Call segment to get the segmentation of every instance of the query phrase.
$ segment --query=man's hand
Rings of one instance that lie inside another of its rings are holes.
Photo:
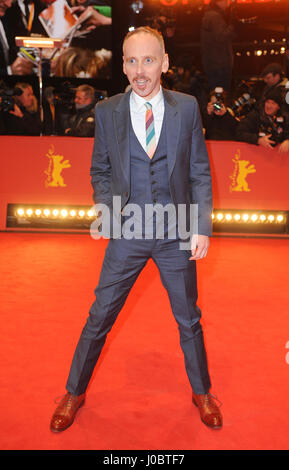
[[[26,59],[21,57],[17,57],[15,61],[11,65],[11,70],[14,75],[29,75],[31,74],[33,69],[33,65],[30,61]]]
[[[204,235],[193,235],[191,242],[191,254],[192,256],[188,259],[191,260],[197,260],[206,257],[209,246],[209,237]]]
[[[258,140],[258,145],[264,146],[266,148],[273,148],[271,144],[275,144],[275,142],[271,140],[270,139],[270,138],[272,134],[268,134],[268,135],[261,137]]]

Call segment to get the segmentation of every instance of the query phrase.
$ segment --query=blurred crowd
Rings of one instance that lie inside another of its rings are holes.
[[[200,34],[202,61],[202,71],[180,57],[172,61],[172,66],[163,78],[163,87],[195,96],[198,101],[203,123],[204,136],[208,140],[222,140],[241,141],[270,148],[278,147],[281,152],[289,152],[289,82],[284,63],[269,63],[259,75],[248,80],[232,81],[233,62],[232,43],[235,33],[234,24],[236,20],[233,9],[229,8],[230,0],[211,0],[203,16]],[[105,59],[95,55],[92,48],[79,50],[76,44],[63,51],[58,57],[53,68],[55,74],[64,78],[58,85],[45,87],[40,102],[39,93],[31,84],[21,80],[22,71],[26,73],[27,60],[19,54],[6,70],[9,75],[9,67],[20,78],[12,89],[8,86],[4,75],[0,81],[0,134],[13,135],[53,135],[83,137],[94,137],[94,107],[98,101],[107,98],[107,91],[94,89],[89,83],[74,87],[68,77],[96,76],[99,70],[105,70]],[[70,0],[70,5],[81,18],[89,13],[89,21],[84,22],[86,32],[98,30],[100,24],[105,27],[109,26],[111,18],[103,15],[104,10],[96,10],[94,0]],[[0,0],[0,19],[9,18],[8,13],[24,0]],[[103,3],[105,9],[110,4],[110,0],[98,0],[97,4]],[[34,0],[35,5],[44,8],[44,0]],[[31,22],[36,31],[44,26]],[[16,12],[14,10],[14,25]]]
[[[189,69],[182,66],[171,68],[163,78],[163,86],[169,89],[187,93],[195,96],[198,101],[203,123],[204,135],[207,140],[222,140],[241,141],[270,148],[278,147],[280,151],[285,152],[289,151],[289,81],[285,75],[281,65],[277,63],[270,63],[265,68],[258,79],[251,81],[241,81],[236,88],[233,93],[229,93],[221,86],[216,86],[213,90],[209,90],[207,81],[200,71],[193,68]],[[44,89],[41,111],[32,86],[28,83],[19,81],[12,90],[7,88],[4,82],[0,83],[0,133],[8,135],[56,135],[82,137],[94,137],[94,107],[99,100],[106,99],[107,95],[105,91],[97,90],[90,85],[86,84],[74,87],[68,82],[64,82],[57,88],[51,86]]]

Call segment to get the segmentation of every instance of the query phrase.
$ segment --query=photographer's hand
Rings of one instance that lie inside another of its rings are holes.
[[[27,75],[31,74],[33,69],[33,63],[21,57],[17,57],[15,61],[11,65],[11,70],[14,75]]]
[[[271,140],[270,141],[270,136],[271,138],[272,134],[268,134],[268,135],[261,137],[258,140],[258,145],[264,146],[266,148],[272,148],[274,147],[270,144],[275,144],[275,142]]]
[[[213,102],[209,101],[211,102],[208,102],[207,107],[207,111],[208,115],[212,115],[214,111],[214,109]]]
[[[14,104],[14,111],[10,110],[9,113],[17,117],[22,118],[23,118],[23,114],[21,110],[20,109],[17,104]]]
[[[287,153],[289,150],[289,140],[284,140],[280,145],[278,151],[281,153]]]

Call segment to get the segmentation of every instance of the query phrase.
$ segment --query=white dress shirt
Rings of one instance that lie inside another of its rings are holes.
[[[146,110],[145,103],[148,102],[152,105],[152,110],[154,117],[154,121],[156,140],[156,146],[160,136],[163,121],[164,113],[164,101],[162,89],[160,86],[160,90],[150,101],[138,95],[133,91],[131,92],[130,99],[130,111],[132,126],[136,136],[145,151],[146,151],[146,135],[145,120]]]

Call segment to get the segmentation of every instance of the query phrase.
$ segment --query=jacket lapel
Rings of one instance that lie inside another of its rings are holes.
[[[177,102],[167,89],[163,89],[165,108],[166,137],[167,141],[167,151],[168,167],[169,177],[170,179],[176,160],[177,151],[180,132],[181,116],[179,111]]]

